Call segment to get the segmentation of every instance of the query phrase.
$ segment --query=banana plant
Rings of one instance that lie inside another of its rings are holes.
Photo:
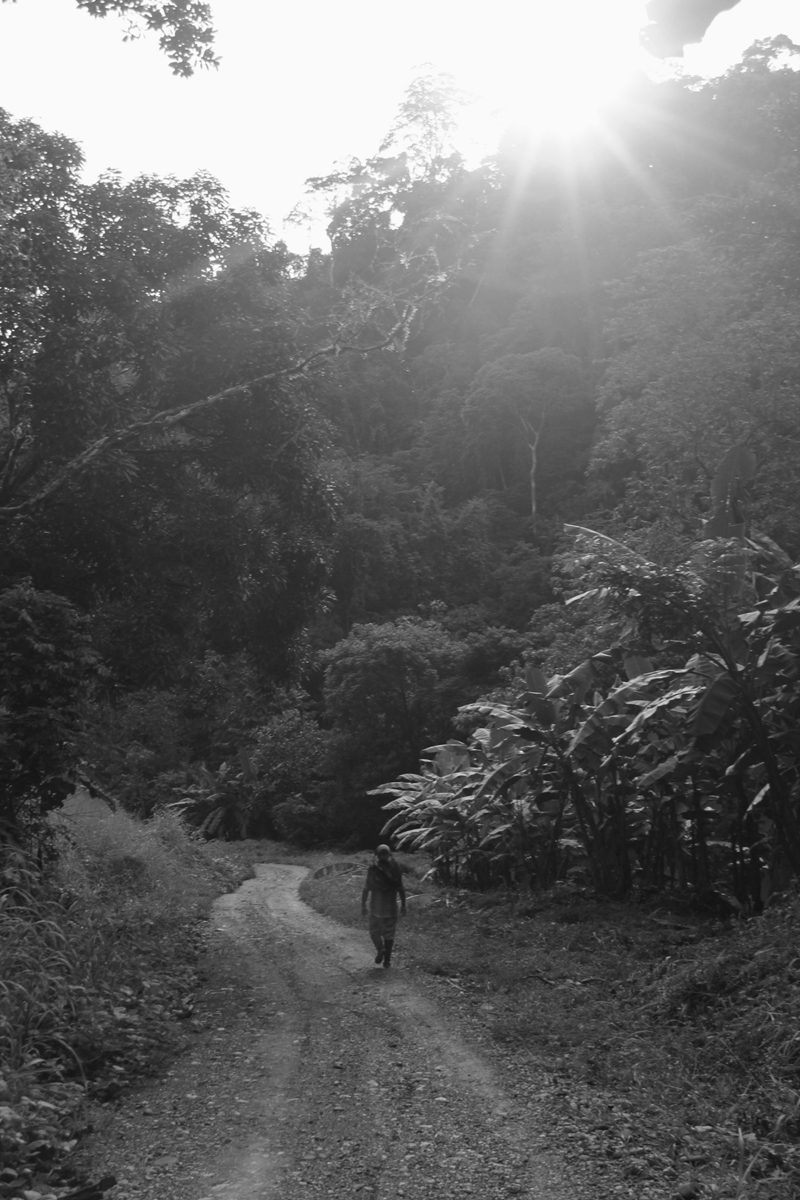
[[[571,871],[583,871],[599,892],[625,895],[634,885],[691,887],[700,892],[723,889],[732,906],[760,908],[773,889],[800,872],[800,572],[773,545],[740,529],[731,537],[702,541],[684,565],[666,571],[603,535],[576,529],[583,568],[592,560],[593,584],[579,599],[603,603],[619,620],[620,642],[585,660],[568,673],[547,679],[533,663],[524,667],[525,688],[510,705],[479,701],[460,710],[477,725],[471,740],[429,748],[421,773],[382,786],[375,793],[391,796],[387,827],[404,847],[429,849],[441,878],[478,886],[511,885],[547,886]],[[750,458],[741,454],[724,463],[717,504],[733,512],[737,488],[750,469]]]
[[[196,777],[194,782],[183,788],[180,798],[166,806],[195,826],[202,835],[209,839],[234,840],[248,836],[253,806],[253,786],[256,781],[256,772],[247,753],[240,748],[237,762],[223,762],[215,772],[201,766],[195,769]]]

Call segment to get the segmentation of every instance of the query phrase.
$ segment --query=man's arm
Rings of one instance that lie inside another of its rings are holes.
[[[398,888],[401,905],[401,915],[405,915],[406,911],[406,895],[404,885],[401,877]]]
[[[367,906],[370,889],[369,882],[369,877],[367,877],[362,893],[361,901],[362,915],[367,915]]]

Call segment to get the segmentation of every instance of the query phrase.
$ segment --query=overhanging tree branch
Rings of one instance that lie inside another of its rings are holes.
[[[288,366],[248,380],[188,404],[164,410],[98,438],[62,467],[49,482],[34,495],[17,504],[0,506],[0,520],[12,520],[26,517],[43,506],[67,485],[101,462],[110,452],[133,444],[156,430],[165,430],[178,425],[197,414],[213,408],[237,397],[246,397],[250,389],[280,380],[288,380],[306,375],[313,366],[326,359],[344,354],[372,354],[402,342],[418,307],[415,302],[403,302],[400,317],[385,336],[376,342],[364,346],[337,338]]]

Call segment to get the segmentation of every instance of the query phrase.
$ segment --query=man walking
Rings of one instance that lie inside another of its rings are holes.
[[[368,915],[367,903],[369,897],[369,933],[377,952],[375,962],[386,968],[390,966],[398,915],[397,900],[399,895],[401,916],[406,914],[406,897],[401,870],[394,858],[388,845],[378,845],[373,862],[369,867],[362,895],[362,916]]]

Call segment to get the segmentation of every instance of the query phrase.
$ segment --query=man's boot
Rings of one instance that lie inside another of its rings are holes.
[[[385,940],[384,945],[384,949],[383,964],[384,968],[388,968],[390,966],[391,956],[393,948],[393,940]]]

